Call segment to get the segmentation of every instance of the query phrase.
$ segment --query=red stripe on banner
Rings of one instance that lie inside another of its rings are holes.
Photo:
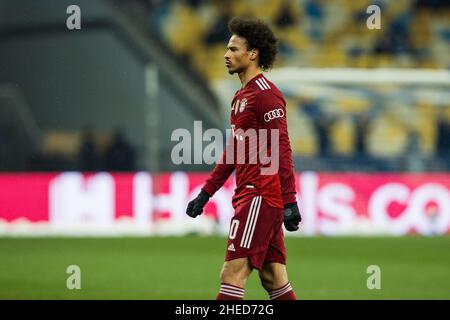
[[[13,221],[19,218],[28,220],[32,222],[45,221],[49,221],[49,203],[48,199],[49,191],[48,189],[50,180],[57,174],[22,174],[0,174],[0,218],[9,221]]]
[[[123,174],[115,174],[113,175],[115,183],[115,218],[124,217],[133,217],[133,174]]]

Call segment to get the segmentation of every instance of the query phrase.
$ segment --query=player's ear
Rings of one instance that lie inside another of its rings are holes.
[[[250,56],[250,60],[254,61],[258,58],[259,54],[259,50],[257,48],[253,48],[251,51]]]

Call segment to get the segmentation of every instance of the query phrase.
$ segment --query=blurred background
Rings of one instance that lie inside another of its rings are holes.
[[[289,127],[297,170],[343,171],[355,169],[363,171],[440,171],[449,169],[449,93],[450,39],[448,2],[444,1],[306,1],[257,0],[249,1],[145,1],[78,1],[81,11],[81,30],[67,30],[66,25],[68,1],[2,1],[0,8],[1,45],[0,68],[1,126],[0,171],[105,170],[210,170],[205,166],[174,166],[168,157],[171,150],[170,136],[175,128],[191,128],[194,120],[202,120],[204,127],[228,128],[228,108],[232,96],[239,85],[237,79],[228,75],[223,64],[223,55],[229,38],[227,23],[231,16],[242,15],[259,17],[270,23],[279,39],[279,56],[274,68],[268,75],[282,90],[287,100]],[[381,29],[368,30],[366,21],[370,15],[365,11],[371,3],[381,8]],[[121,150],[128,155],[119,160]]]
[[[0,298],[47,297],[70,298],[67,292],[55,295],[29,290],[36,277],[17,282],[5,275],[16,269],[24,256],[34,257],[26,262],[42,270],[38,246],[61,254],[61,266],[75,257],[61,252],[71,249],[88,267],[92,257],[81,248],[91,242],[32,240],[25,247],[16,236],[138,236],[202,234],[213,237],[225,237],[233,211],[230,200],[235,186],[233,178],[217,193],[198,220],[187,219],[184,212],[187,202],[196,195],[213,166],[205,164],[176,164],[172,161],[173,131],[182,128],[192,133],[192,160],[208,143],[195,137],[194,120],[202,121],[202,129],[217,128],[224,132],[229,128],[229,109],[233,94],[241,86],[236,76],[228,75],[223,58],[230,35],[226,26],[231,17],[245,15],[265,20],[279,39],[279,53],[274,68],[265,75],[279,87],[287,101],[288,125],[297,177],[298,198],[304,216],[303,227],[296,235],[362,236],[420,235],[432,238],[365,240],[366,257],[356,249],[360,239],[342,240],[342,247],[322,239],[290,240],[293,265],[304,271],[291,281],[301,283],[307,298],[424,298],[449,298],[450,161],[450,4],[444,0],[249,0],[0,0],[0,235],[13,238],[0,240],[4,255],[4,278],[0,277]],[[344,279],[349,279],[363,267],[380,258],[386,267],[400,259],[388,276],[405,284],[413,277],[423,275],[423,269],[406,254],[413,244],[423,249],[416,259],[426,261],[433,275],[423,277],[409,293],[398,286],[395,290],[373,295],[345,283],[347,291],[334,290],[318,270],[326,271],[329,265],[335,265]],[[205,298],[216,294],[214,269],[202,292],[172,291],[162,285],[122,297],[153,298]],[[159,244],[175,251],[177,240],[187,247],[199,239],[186,237],[180,240],[151,238],[130,261],[139,261],[148,249],[158,255]],[[369,29],[366,23],[372,14],[366,11],[371,4],[380,7],[381,29]],[[335,260],[322,266],[316,264],[314,247],[336,255]],[[116,297],[99,279],[100,292],[75,297]],[[140,240],[114,241],[114,246],[126,252]],[[353,250],[360,255],[353,266],[338,263]],[[221,260],[223,238],[218,245],[205,251]],[[80,29],[67,27],[77,19],[71,5],[78,6]],[[113,250],[107,241],[91,254]],[[180,252],[169,259],[173,265],[184,253]],[[143,275],[126,281],[140,285]],[[409,272],[400,273],[400,266],[410,265]],[[177,283],[189,287],[187,280],[179,278]],[[50,274],[41,285],[55,280]],[[258,290],[249,297],[262,298]],[[16,255],[9,248],[21,248]],[[376,255],[384,249],[385,257]]]

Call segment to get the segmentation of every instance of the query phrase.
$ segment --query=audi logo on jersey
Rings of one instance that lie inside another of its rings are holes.
[[[268,122],[274,119],[283,117],[285,114],[283,109],[279,108],[270,111],[264,114],[264,119],[267,123]]]

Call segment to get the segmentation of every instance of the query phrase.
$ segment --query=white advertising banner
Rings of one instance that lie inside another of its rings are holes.
[[[234,212],[231,201],[235,186],[233,177],[215,194],[205,208],[205,213],[194,220],[185,214],[187,203],[197,195],[208,174],[179,172],[151,175],[145,172],[118,174],[105,173],[85,174],[75,172],[54,174],[0,174],[0,235],[74,235],[78,236],[163,235],[181,235],[193,233],[226,235]],[[303,218],[300,230],[286,235],[399,235],[411,234],[436,235],[450,233],[450,174],[409,174],[323,173],[305,172],[297,176],[298,201]]]

